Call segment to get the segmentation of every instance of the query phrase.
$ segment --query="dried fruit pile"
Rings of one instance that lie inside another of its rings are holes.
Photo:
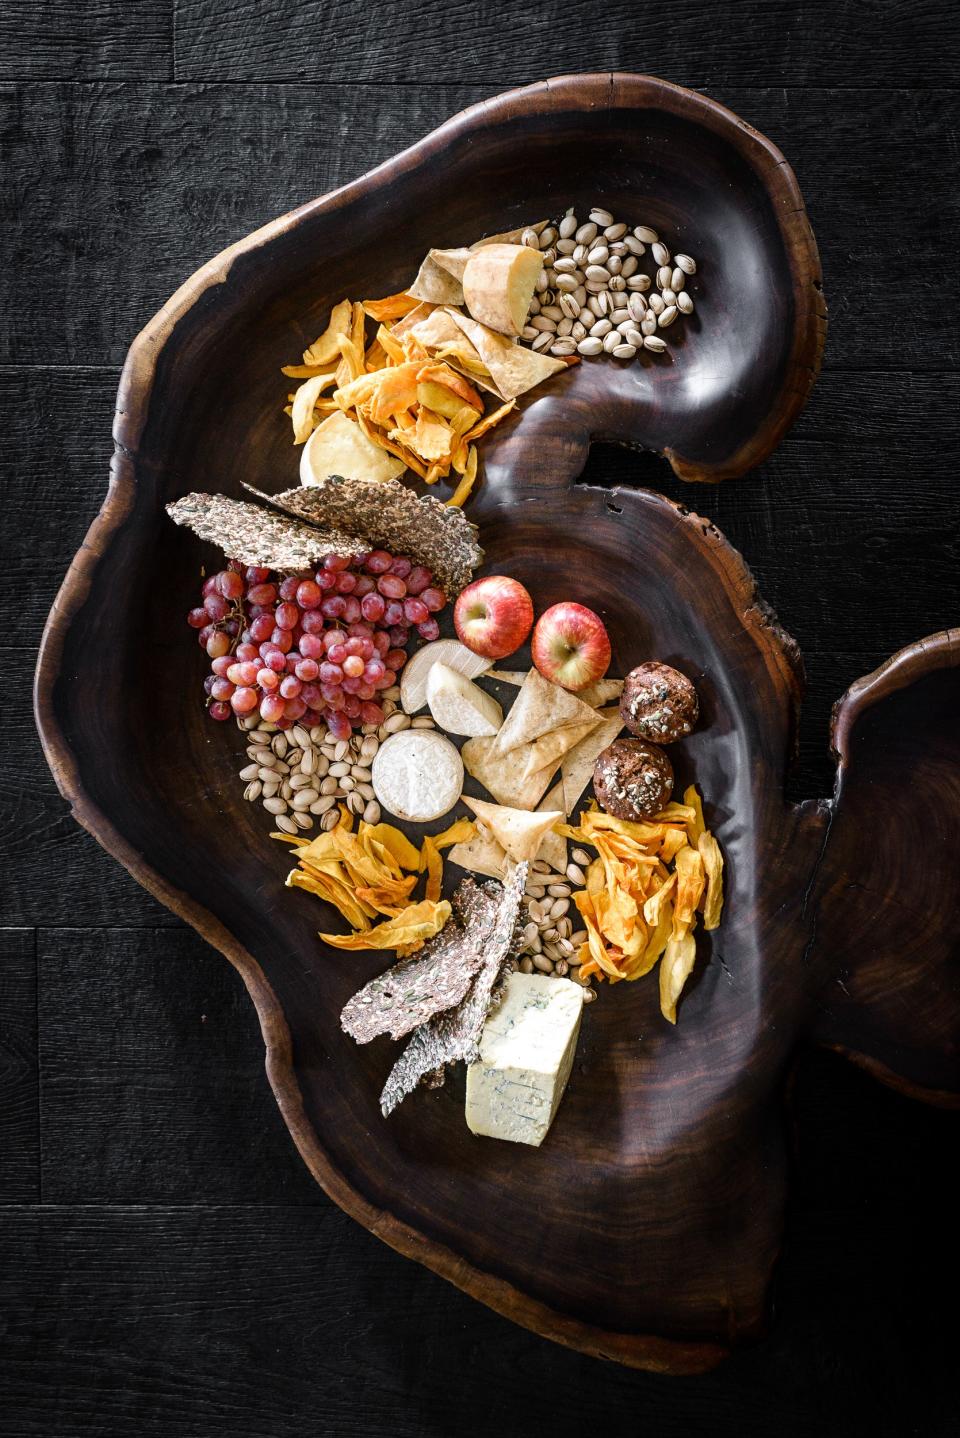
[[[347,739],[356,725],[381,725],[386,717],[377,696],[393,685],[407,658],[406,647],[412,628],[424,639],[435,640],[440,630],[435,616],[446,606],[446,595],[427,568],[380,548],[351,558],[331,553],[316,569],[283,575],[265,567],[247,566],[236,560],[203,582],[202,603],[186,616],[211,661],[211,673],[204,682],[210,716],[217,720],[259,712],[263,720],[285,730],[301,719],[311,726],[324,722],[334,739]]]

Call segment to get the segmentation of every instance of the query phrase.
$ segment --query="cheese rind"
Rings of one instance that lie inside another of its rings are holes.
[[[480,1042],[480,1060],[467,1068],[465,1117],[468,1126],[474,1134],[539,1146],[549,1130],[563,1095],[575,1054],[583,1002],[583,987],[568,980],[517,972],[509,975],[501,1004],[488,1015]]]

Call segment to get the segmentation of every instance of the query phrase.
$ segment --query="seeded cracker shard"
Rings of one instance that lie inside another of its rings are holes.
[[[243,486],[261,500],[302,521],[354,536],[354,550],[382,546],[394,553],[405,553],[431,570],[450,593],[459,594],[484,556],[477,542],[476,530],[459,507],[446,505],[432,496],[419,496],[398,480],[376,481],[331,476],[317,484],[268,495],[248,485]]]
[[[469,929],[474,916],[492,905],[494,910],[492,930],[484,933],[482,962],[468,992],[456,1008],[436,1015],[417,1029],[389,1075],[380,1100],[385,1117],[422,1082],[429,1079],[429,1086],[439,1086],[439,1078],[447,1065],[460,1061],[474,1062],[478,1056],[480,1036],[490,1007],[499,1000],[499,986],[510,967],[510,958],[519,945],[521,903],[529,865],[519,864],[502,886],[494,884],[478,886],[467,880],[460,887],[454,900]]]
[[[192,493],[167,506],[167,512],[176,524],[190,528],[202,539],[219,546],[227,557],[236,559],[247,565],[280,570],[300,570],[310,568],[329,553],[349,557],[357,552],[358,546],[355,536],[333,530],[324,530],[263,509],[258,506],[219,495]]]
[[[482,945],[475,934],[462,931],[456,924],[450,922],[414,956],[400,962],[372,980],[350,999],[341,1014],[341,1028],[361,1045],[386,1032],[393,1040],[402,1038],[435,1015],[456,1006],[464,997],[483,960]]]

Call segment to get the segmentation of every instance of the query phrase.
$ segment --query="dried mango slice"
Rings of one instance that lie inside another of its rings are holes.
[[[450,917],[451,907],[448,901],[433,902],[425,900],[406,908],[398,915],[381,924],[358,933],[343,935],[321,933],[319,937],[330,946],[346,950],[387,949],[413,951],[412,946],[418,946],[438,932]]]

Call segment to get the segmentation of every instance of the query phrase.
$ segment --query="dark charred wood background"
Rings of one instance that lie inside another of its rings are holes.
[[[821,250],[831,319],[823,375],[794,431],[762,470],[718,490],[682,488],[661,462],[598,446],[588,463],[592,482],[648,483],[708,514],[747,557],[767,599],[802,646],[809,678],[792,797],[827,794],[833,782],[826,735],[831,704],[851,681],[908,641],[960,620],[957,69],[960,11],[928,0],[704,0],[467,4],[174,0],[7,0],[0,10],[2,134],[0,649],[0,886],[0,1426],[9,1438],[302,1438],[425,1438],[537,1432],[757,1438],[938,1438],[956,1432],[957,1195],[948,1178],[957,1120],[894,1095],[826,1053],[799,1056],[784,1113],[794,1138],[791,1201],[769,1337],[708,1377],[672,1381],[583,1359],[515,1328],[377,1242],[325,1199],[300,1163],[267,1088],[255,1015],[234,969],[138,888],[73,822],[51,781],[32,725],[29,691],[34,654],[48,607],[105,491],[115,388],[128,341],[194,267],[252,228],[383,161],[462,108],[502,89],[569,70],[646,70],[710,93],[776,140],[798,173]]]

